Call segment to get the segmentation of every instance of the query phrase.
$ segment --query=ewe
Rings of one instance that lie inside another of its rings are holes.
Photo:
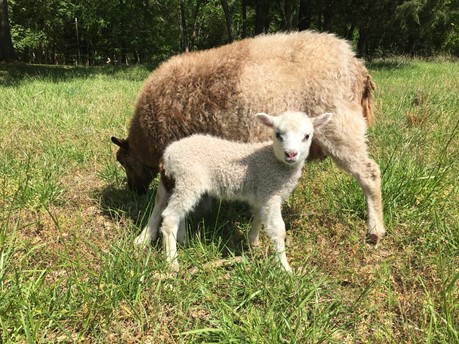
[[[174,270],[178,270],[177,251],[177,237],[183,226],[185,217],[195,206],[204,194],[227,200],[240,200],[249,203],[252,209],[254,217],[248,240],[253,244],[257,244],[259,231],[263,223],[267,233],[274,243],[277,258],[287,272],[291,272],[285,252],[285,226],[281,213],[282,202],[289,197],[300,177],[305,160],[308,157],[314,130],[318,130],[332,118],[329,112],[311,119],[301,112],[287,112],[278,116],[272,116],[262,113],[257,114],[256,118],[272,130],[273,142],[257,143],[238,143],[204,135],[194,135],[175,142],[166,148],[163,159],[163,169],[157,193],[153,212],[147,225],[135,241],[136,244],[146,244],[156,239],[158,228],[162,218],[161,229],[166,257]]]
[[[281,33],[246,39],[218,48],[175,56],[161,64],[149,77],[139,95],[126,139],[111,138],[118,147],[117,159],[125,168],[129,187],[143,194],[159,170],[159,162],[164,150],[171,142],[195,134],[209,134],[233,141],[248,142],[262,142],[269,139],[269,131],[255,124],[251,116],[257,112],[276,114],[289,110],[302,111],[314,117],[326,112],[333,112],[333,122],[314,136],[308,160],[329,156],[344,170],[352,174],[363,189],[367,201],[368,215],[368,232],[370,240],[377,243],[385,234],[380,186],[380,168],[368,155],[365,135],[368,123],[372,122],[374,116],[373,95],[374,85],[362,61],[356,58],[348,42],[329,34],[304,31],[289,34]]]

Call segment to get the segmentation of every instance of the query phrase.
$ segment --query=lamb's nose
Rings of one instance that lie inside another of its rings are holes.
[[[298,154],[297,152],[285,152],[286,157],[290,159],[291,159],[295,158]]]

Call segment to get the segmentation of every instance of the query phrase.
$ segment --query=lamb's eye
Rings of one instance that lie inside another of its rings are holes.
[[[306,134],[303,140],[303,141],[307,141],[310,137],[310,135],[308,134]]]
[[[277,139],[281,141],[282,141],[282,137],[280,132],[278,131],[276,131],[275,134]]]

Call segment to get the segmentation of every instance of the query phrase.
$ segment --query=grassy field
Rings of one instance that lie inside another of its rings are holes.
[[[179,251],[183,272],[175,279],[159,275],[165,268],[160,245],[140,249],[133,246],[133,240],[147,220],[155,190],[154,184],[147,196],[140,197],[126,190],[125,173],[115,161],[110,135],[125,136],[137,93],[149,71],[143,67],[121,68],[78,68],[0,65],[0,330],[2,343],[134,343],[459,343],[459,63],[392,60],[371,63],[369,67],[378,86],[376,93],[378,121],[369,131],[370,153],[381,166],[387,235],[378,248],[365,244],[366,212],[363,194],[355,181],[328,161],[308,165],[302,181],[283,211],[288,229],[288,257],[296,273],[289,277],[274,264],[269,241],[265,236],[259,249],[248,249],[245,240],[249,218],[244,206],[223,204],[204,220],[194,217],[190,222],[190,244]],[[205,263],[242,255],[242,261],[228,266],[211,267]]]

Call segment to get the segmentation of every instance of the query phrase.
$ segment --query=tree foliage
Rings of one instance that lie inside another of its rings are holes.
[[[23,61],[35,63],[84,64],[158,62],[175,53],[218,46],[234,40],[263,33],[309,29],[332,32],[353,42],[359,55],[368,57],[392,54],[432,55],[440,53],[459,55],[459,49],[459,0],[330,0],[99,0],[9,0],[9,18],[12,39],[17,53]]]

